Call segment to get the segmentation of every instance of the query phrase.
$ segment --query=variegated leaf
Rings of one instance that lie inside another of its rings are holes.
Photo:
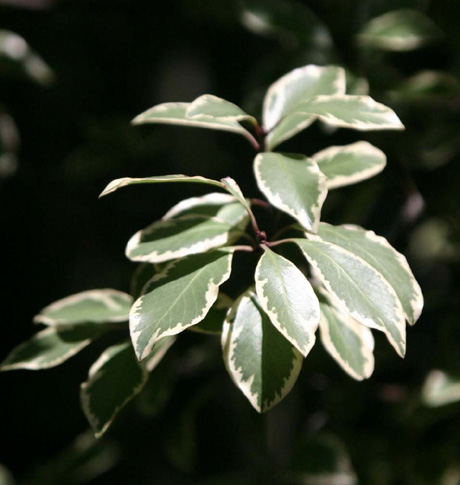
[[[319,236],[323,240],[341,247],[355,254],[364,260],[381,274],[384,279],[392,286],[402,305],[407,320],[412,326],[420,316],[423,306],[423,297],[420,287],[414,277],[405,257],[391,246],[385,238],[378,236],[372,231],[367,231],[357,226],[337,226],[321,223],[319,229]]]
[[[396,130],[404,129],[404,126],[392,109],[382,104],[377,102],[368,96],[344,95],[338,96],[317,96],[301,103],[297,107],[296,112],[303,113],[308,116],[314,115],[327,124],[338,127],[350,128],[362,131],[391,129]]]
[[[67,329],[47,328],[35,334],[32,338],[13,349],[0,366],[1,371],[20,369],[37,370],[50,368],[61,364],[76,354],[88,345],[96,338],[102,335],[104,331],[101,327],[92,325],[87,325],[82,327]]]
[[[314,161],[302,155],[274,153],[261,153],[254,159],[254,169],[257,183],[259,188],[272,205],[298,220],[307,230],[316,231],[319,223],[322,206],[327,194],[326,179]]]
[[[218,181],[198,176],[189,176],[181,174],[175,174],[173,175],[166,175],[141,178],[134,178],[126,177],[114,180],[108,184],[99,197],[102,197],[114,192],[120,188],[131,185],[139,184],[174,183],[198,183],[216,186],[223,189],[223,185]]]
[[[231,272],[232,252],[222,250],[189,256],[171,263],[159,274],[154,276],[146,286],[143,295],[136,301],[131,310],[130,317],[130,330],[134,348],[140,361],[147,356],[157,341],[166,336],[178,334],[187,328],[202,321],[217,298],[219,286],[229,278]]]
[[[142,263],[137,266],[132,277],[130,287],[130,292],[136,300],[140,296],[145,285],[154,275],[160,271],[155,267],[158,265],[147,263]]]
[[[327,177],[327,186],[328,190],[353,184],[369,178],[381,172],[384,168],[386,164],[386,156],[382,151],[365,141],[355,143],[344,146],[332,146],[315,154],[311,158],[317,162],[320,169]]]
[[[216,335],[220,335],[222,332],[223,324],[229,308],[233,305],[233,300],[228,296],[220,292],[215,303],[211,308],[205,318],[197,324],[190,327],[190,330],[201,333]]]
[[[426,16],[418,11],[406,9],[402,9],[386,13],[373,19],[363,28],[358,37],[361,44],[369,47],[391,51],[409,51],[418,48],[439,38],[442,34],[436,25]]]
[[[311,265],[316,275],[332,296],[338,307],[363,325],[383,331],[391,344],[402,358],[405,354],[406,342],[405,315],[400,302],[395,292],[386,279],[363,259],[350,252],[332,244],[318,240],[294,239]]]
[[[237,122],[233,119],[217,119],[213,118],[201,119],[196,119],[187,117],[187,110],[190,106],[190,103],[180,103],[166,103],[155,106],[137,116],[132,122],[135,125],[151,123],[181,125],[185,126],[211,129],[236,133],[241,135],[248,139],[253,144],[257,144],[252,134]]]
[[[358,322],[335,306],[327,297],[320,295],[319,299],[321,311],[320,323],[319,324],[321,341],[326,350],[347,373],[356,380],[362,380],[370,377],[374,369],[374,358],[373,353],[374,345],[374,341],[371,330]]]
[[[242,121],[247,120],[255,126],[259,126],[256,120],[253,116],[247,114],[238,106],[226,100],[213,95],[206,94],[199,97],[192,102],[188,107],[186,111],[186,118],[194,120],[215,120]]]
[[[324,95],[345,94],[345,74],[343,69],[338,67],[323,67],[312,65],[309,65],[295,69],[278,80],[268,89],[264,102],[263,115],[263,125],[268,134],[266,139],[267,149],[271,150],[277,145],[290,138],[311,124],[315,118],[302,116],[298,123],[292,123],[293,119],[286,116],[295,112],[299,103],[317,95]]]
[[[163,358],[167,352],[176,340],[176,336],[169,336],[161,339],[155,344],[152,350],[148,356],[143,360],[142,364],[149,372],[153,371]]]
[[[221,183],[228,192],[245,207],[249,214],[251,212],[250,206],[249,204],[235,180],[230,177],[226,177],[221,179]]]
[[[118,413],[133,397],[141,391],[148,379],[148,372],[146,368],[138,363],[130,341],[112,346],[105,350],[89,370],[88,380],[82,384],[80,393],[82,406],[86,416],[97,437],[102,436],[111,424]]]
[[[255,274],[256,292],[261,306],[268,316],[275,327],[305,358],[315,344],[315,333],[318,327],[320,313],[318,300],[309,281],[295,265],[283,257],[277,254],[265,246],[264,252],[256,268]]]
[[[235,224],[213,217],[193,215],[158,221],[137,233],[129,240],[126,250],[126,255],[130,260],[154,263],[159,263],[183,257],[187,255],[201,253],[222,246],[231,244],[241,236],[241,232],[238,227],[238,222]],[[244,218],[246,210],[238,202],[237,205],[240,209]]]
[[[120,322],[127,321],[129,316],[129,311],[133,302],[133,298],[128,294],[118,291],[110,289],[98,289],[86,291],[72,295],[57,301],[46,307],[37,315],[33,318],[35,323],[41,323],[51,326],[71,326],[84,323],[99,323]]]
[[[302,364],[302,356],[273,326],[258,302],[257,297],[252,291],[247,291],[233,306],[224,325],[222,336],[224,362],[232,379],[258,412],[265,412],[282,400],[291,390],[300,372]]]

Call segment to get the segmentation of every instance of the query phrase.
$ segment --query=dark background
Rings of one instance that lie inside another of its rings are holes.
[[[124,258],[125,243],[133,233],[162,216],[179,199],[203,193],[205,189],[180,185],[135,187],[98,201],[98,194],[113,177],[182,173],[219,178],[232,175],[249,196],[258,196],[252,177],[252,149],[243,138],[230,134],[166,126],[130,127],[130,119],[153,105],[168,101],[189,101],[208,91],[258,113],[265,88],[288,70],[308,63],[344,65],[369,81],[371,95],[394,108],[408,129],[404,132],[363,134],[342,130],[329,134],[316,125],[283,145],[283,150],[311,154],[325,147],[365,139],[383,149],[388,157],[388,168],[375,179],[330,194],[322,218],[331,223],[358,223],[388,238],[395,247],[406,254],[425,295],[426,305],[419,323],[408,331],[408,356],[402,362],[381,336],[376,334],[376,370],[368,382],[355,383],[330,359],[319,343],[308,358],[294,392],[266,417],[257,415],[228,378],[220,357],[218,338],[185,334],[147,391],[128,407],[103,439],[94,446],[87,435],[71,443],[89,427],[79,406],[79,384],[105,345],[98,343],[61,367],[41,372],[22,371],[0,375],[0,430],[3,447],[0,459],[19,483],[121,483],[289,483],[289,470],[315,467],[315,451],[302,445],[320,435],[332,435],[344,444],[361,484],[460,484],[460,404],[431,409],[419,397],[425,377],[435,368],[460,376],[460,237],[460,89],[456,88],[460,74],[460,11],[455,0],[328,0],[259,2],[282,24],[265,35],[250,30],[242,20],[241,3],[229,0],[128,1],[62,0],[51,2],[0,1],[0,28],[19,33],[53,70],[53,78],[34,79],[10,65],[0,70],[0,104],[13,118],[20,136],[17,171],[0,179],[0,222],[3,251],[0,357],[33,334],[32,317],[45,305],[69,294],[93,288],[115,288],[127,292],[134,265]],[[355,35],[370,18],[404,6],[424,12],[444,34],[439,41],[409,53],[381,53],[358,48]],[[453,87],[430,96],[411,98],[401,90],[406,79],[423,70],[441,70],[453,78]]]

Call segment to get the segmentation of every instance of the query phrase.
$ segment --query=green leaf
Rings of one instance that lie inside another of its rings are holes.
[[[148,372],[137,360],[130,341],[112,346],[105,350],[89,370],[88,380],[81,385],[80,396],[83,410],[95,433],[96,437],[102,436],[111,424],[118,413],[133,397],[141,391],[148,379]]]
[[[126,255],[130,260],[157,263],[179,258],[192,254],[202,253],[214,248],[231,244],[241,236],[241,232],[238,227],[238,223],[234,224],[212,217],[198,215],[194,216],[187,216],[158,221],[137,233],[129,240],[126,250]],[[237,205],[241,208],[243,217],[245,216],[245,209],[238,203]]]
[[[169,336],[161,339],[155,344],[150,354],[146,357],[142,363],[149,372],[152,372],[162,360],[166,353],[176,340],[176,336]]]
[[[288,116],[297,110],[299,104],[308,99],[320,95],[334,95],[345,94],[345,71],[339,67],[323,67],[312,65],[308,65],[296,69],[287,74],[270,86],[264,99],[263,116],[264,129],[269,133],[266,140],[267,147],[269,151],[282,142],[290,138],[311,124],[316,117],[303,117],[295,124]]]
[[[41,323],[51,326],[70,326],[85,323],[106,323],[127,321],[129,316],[129,311],[133,302],[133,298],[127,294],[116,290],[108,289],[99,289],[86,291],[72,295],[57,301],[46,307],[37,315],[33,318],[35,323]]]
[[[368,96],[344,95],[340,96],[317,96],[301,103],[297,107],[296,112],[304,114],[308,116],[315,116],[327,124],[338,127],[350,128],[362,131],[391,129],[396,130],[404,129],[404,126],[392,109],[382,104],[377,102]]]
[[[332,189],[349,185],[365,180],[381,172],[384,168],[386,164],[386,156],[382,151],[365,141],[362,141],[344,146],[332,146],[315,154],[311,158],[317,162],[320,169],[327,177],[327,186],[329,190]]]
[[[386,13],[371,20],[361,31],[358,37],[359,42],[365,46],[383,50],[394,51],[410,51],[423,46],[440,38],[441,33],[437,26],[427,17],[419,11],[403,9]]]
[[[422,400],[426,407],[437,407],[455,403],[460,401],[460,381],[458,378],[451,376],[440,370],[433,370],[428,375],[422,389]]]
[[[323,240],[341,247],[353,253],[361,258],[374,268],[392,287],[401,302],[406,318],[411,325],[415,324],[421,313],[423,306],[423,297],[420,287],[414,277],[405,257],[391,246],[385,238],[378,236],[372,231],[367,231],[357,226],[332,226],[321,222],[319,229],[319,236]]]
[[[277,404],[290,392],[300,372],[302,364],[302,355],[275,329],[257,301],[257,297],[252,291],[248,291],[240,297],[233,307],[224,325],[222,339],[224,362],[232,379],[258,412],[264,412]]]
[[[357,380],[362,380],[370,377],[374,369],[374,358],[373,353],[374,345],[374,341],[371,330],[358,322],[335,306],[328,297],[321,295],[320,299],[321,316],[319,325],[322,344],[328,352],[345,371],[353,378]]]
[[[46,369],[60,365],[91,343],[96,338],[102,335],[104,331],[101,327],[87,325],[83,327],[68,329],[47,328],[35,334],[32,338],[13,349],[0,366],[1,371],[20,369],[37,370]]]
[[[171,263],[159,274],[154,276],[146,286],[144,293],[133,305],[130,315],[130,325],[131,337],[137,355],[140,361],[148,355],[156,341],[166,336],[178,334],[187,328],[202,321],[217,298],[219,286],[229,278],[231,271],[232,253],[224,250],[189,256]]]
[[[235,180],[230,177],[226,177],[220,180],[225,189],[246,208],[247,211],[251,216],[252,212],[249,204]]]
[[[302,155],[273,153],[261,153],[254,159],[254,170],[258,186],[271,204],[277,208],[297,219],[307,230],[316,231],[319,224],[321,209],[327,194],[326,179],[314,161]]]
[[[137,116],[132,122],[135,125],[151,123],[181,125],[185,126],[211,129],[236,133],[241,135],[248,139],[252,144],[257,143],[252,134],[248,131],[236,121],[231,119],[217,119],[213,118],[197,119],[187,117],[187,111],[191,104],[189,103],[165,103],[153,107]]]
[[[404,357],[406,344],[405,319],[404,311],[396,294],[386,279],[363,259],[352,253],[332,244],[318,240],[292,239],[300,248],[312,267],[316,276],[331,294],[336,304],[344,311],[360,323],[371,328],[375,328],[384,332],[391,344],[400,356]]]
[[[205,318],[197,324],[190,327],[190,330],[201,333],[214,335],[218,335],[222,333],[223,324],[229,308],[233,305],[233,300],[223,293],[219,293],[218,297],[215,303],[211,308]]]
[[[318,300],[309,281],[295,265],[283,257],[277,254],[265,246],[264,252],[256,268],[255,275],[256,291],[260,305],[267,314],[275,327],[305,358],[315,344],[315,333],[318,327],[320,312]]]
[[[176,174],[172,175],[157,176],[142,178],[134,178],[126,177],[114,180],[108,184],[99,197],[102,197],[114,192],[122,187],[138,184],[163,183],[198,183],[216,186],[223,189],[223,184],[215,180],[209,179],[199,176],[189,176],[181,174]]]
[[[142,263],[137,266],[132,277],[130,287],[130,292],[136,300],[142,293],[142,291],[146,283],[158,272],[155,264],[146,263]]]
[[[213,95],[206,94],[199,97],[192,102],[187,109],[186,114],[186,118],[194,120],[213,120],[215,119],[220,120],[243,121],[247,120],[255,126],[258,126],[256,119],[252,116],[248,114],[235,104]]]

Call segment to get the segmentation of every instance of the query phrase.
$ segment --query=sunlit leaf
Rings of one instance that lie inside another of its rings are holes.
[[[187,328],[202,321],[217,298],[219,286],[229,278],[231,271],[232,253],[227,251],[216,251],[189,256],[171,263],[160,273],[154,276],[146,286],[144,293],[133,305],[130,315],[130,326],[131,336],[136,353],[140,360],[147,356],[157,341],[166,336],[178,334]]]
[[[401,357],[405,356],[406,341],[405,314],[397,295],[386,279],[363,259],[352,253],[332,244],[318,240],[294,239],[311,265],[317,277],[333,297],[334,301],[341,309],[360,323],[371,328],[375,328],[385,333],[390,343]]]
[[[378,271],[393,288],[401,303],[404,310],[406,319],[413,325],[420,316],[423,306],[423,297],[420,287],[414,277],[405,257],[391,246],[385,238],[378,236],[372,231],[367,231],[357,226],[336,226],[320,223],[319,234],[321,239],[341,247],[357,255]]]
[[[230,312],[225,323],[222,338],[224,361],[231,378],[258,412],[265,412],[283,399],[291,390],[299,374],[302,364],[302,356],[274,327],[260,306],[254,293],[250,291],[240,297]]]
[[[315,333],[318,327],[320,313],[318,300],[309,281],[295,265],[280,255],[265,247],[264,252],[257,266],[255,274],[256,291],[260,305],[268,315],[272,324],[305,358],[315,344]]]
[[[127,294],[116,290],[108,289],[98,289],[96,290],[90,290],[72,295],[57,301],[46,307],[37,315],[33,318],[35,323],[41,323],[52,326],[71,326],[83,323],[97,323],[122,322],[128,320],[129,311],[133,302],[133,298]]]
[[[374,345],[374,341],[371,330],[358,322],[335,306],[327,297],[321,294],[319,299],[320,303],[321,314],[319,327],[322,344],[329,353],[336,361],[349,375],[355,379],[360,380],[370,377],[374,369],[374,358],[373,353]]]
[[[222,119],[212,118],[200,119],[187,117],[187,110],[190,106],[190,103],[165,103],[153,107],[134,118],[132,122],[135,125],[151,123],[181,125],[191,127],[205,128],[236,133],[241,135],[248,139],[252,144],[256,143],[253,135],[237,122],[233,119]]]
[[[302,155],[274,153],[261,153],[254,159],[254,169],[257,183],[259,188],[267,198],[272,205],[295,218],[308,230],[316,231],[319,223],[322,206],[327,194],[326,179],[314,161]]]
[[[367,142],[361,141],[350,145],[342,146],[333,146],[325,149],[311,156],[311,158],[317,162],[320,169],[327,177],[327,185],[328,189],[332,189],[349,185],[356,183],[374,176],[382,171],[386,165],[386,156],[382,151]]]

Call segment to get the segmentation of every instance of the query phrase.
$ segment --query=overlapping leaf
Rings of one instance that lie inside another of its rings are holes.
[[[327,185],[328,189],[332,189],[356,183],[369,178],[381,172],[384,168],[386,164],[386,156],[382,151],[367,142],[362,141],[345,146],[333,146],[325,149],[310,157],[317,162],[320,169],[327,177]]]
[[[356,226],[332,226],[321,222],[319,230],[319,235],[321,239],[341,247],[357,255],[378,271],[387,282],[391,285],[399,299],[405,312],[405,317],[412,326],[420,316],[423,306],[423,296],[419,285],[414,277],[405,257],[394,249],[385,238],[378,236],[372,231],[368,231]]]
[[[404,357],[406,344],[405,319],[404,311],[394,290],[382,275],[361,258],[342,248],[320,240],[294,239],[311,265],[316,275],[332,296],[341,309],[363,325],[383,331],[391,344],[400,356]]]
[[[269,133],[266,140],[267,149],[271,150],[277,145],[293,136],[311,124],[315,118],[303,116],[295,122],[288,116],[297,110],[298,105],[303,101],[318,95],[326,95],[345,94],[345,74],[343,69],[338,67],[323,67],[312,65],[309,65],[296,69],[287,74],[271,85],[264,100],[263,117],[264,128]]]
[[[105,350],[90,369],[87,381],[81,385],[81,401],[83,409],[97,437],[101,436],[108,428],[117,414],[135,395],[139,393],[147,381],[148,377],[148,372],[146,368],[138,363],[130,341],[112,346]]]
[[[255,158],[254,169],[257,183],[259,188],[264,194],[272,205],[295,218],[308,230],[316,231],[319,223],[321,208],[327,194],[326,179],[314,161],[302,155],[274,153],[261,153]]]
[[[318,327],[320,314],[318,300],[308,280],[294,264],[268,248],[264,248],[264,252],[257,266],[255,274],[256,291],[260,305],[267,314],[275,327],[305,358],[315,344],[315,333]]]
[[[72,295],[57,301],[46,307],[34,318],[34,323],[41,323],[52,326],[71,326],[83,323],[103,323],[127,321],[129,313],[133,300],[131,296],[122,292],[110,289],[99,289],[86,291]]]
[[[439,38],[441,33],[437,26],[427,17],[419,11],[406,9],[402,9],[386,13],[373,19],[363,28],[358,37],[361,44],[366,46],[384,50],[395,51],[409,51],[418,48]]]
[[[347,314],[342,312],[324,295],[320,295],[319,299],[320,301],[321,314],[319,326],[321,340],[325,348],[336,361],[349,375],[355,379],[360,380],[370,377],[374,369],[374,358],[373,353],[374,345],[374,341],[371,330],[365,326],[359,323]]]
[[[155,106],[134,118],[132,123],[136,125],[149,123],[166,124],[181,125],[185,126],[211,129],[236,133],[241,135],[248,139],[254,145],[255,140],[251,133],[233,119],[222,119],[212,118],[200,119],[187,117],[187,110],[190,106],[190,103],[178,103],[166,103]]]
[[[258,412],[265,412],[283,399],[291,390],[299,374],[302,364],[302,356],[274,327],[267,316],[258,303],[257,296],[251,291],[247,291],[235,304],[229,314],[225,323],[222,338],[225,365],[232,379]]]
[[[76,354],[104,332],[103,328],[87,325],[82,327],[66,329],[47,328],[39,332],[30,339],[12,350],[0,366],[0,370],[4,371],[8,370],[23,369],[34,370],[47,369],[61,364]]]
[[[315,116],[330,125],[338,127],[349,128],[362,131],[377,130],[388,130],[386,129],[400,130],[405,128],[393,110],[367,96],[346,95],[340,96],[317,96],[304,101],[297,106],[296,113],[302,113],[308,116]]]
[[[154,276],[146,286],[144,293],[133,305],[130,315],[130,329],[132,341],[137,355],[140,360],[147,356],[156,342],[163,337],[177,334],[204,319],[217,297],[220,285],[228,279],[231,271],[232,253],[224,250],[188,256],[171,263],[159,274]]]

